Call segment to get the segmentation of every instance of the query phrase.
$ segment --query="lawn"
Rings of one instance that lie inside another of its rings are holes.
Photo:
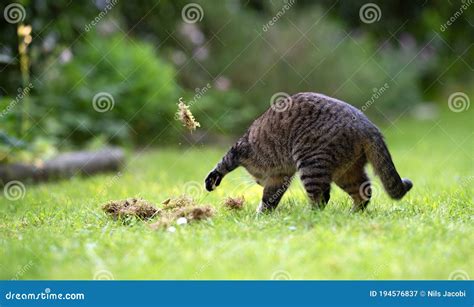
[[[146,150],[130,154],[128,166],[119,174],[110,174],[37,185],[27,185],[24,197],[13,202],[0,197],[0,279],[84,279],[103,278],[130,279],[448,279],[451,273],[474,276],[474,231],[473,222],[474,148],[472,110],[460,113],[443,112],[441,118],[420,122],[404,116],[392,125],[382,127],[399,173],[414,182],[414,187],[402,201],[392,201],[381,188],[380,181],[376,180],[374,198],[364,214],[350,214],[350,198],[333,185],[330,203],[324,211],[311,211],[299,180],[294,182],[275,213],[259,216],[254,213],[261,194],[261,188],[252,182],[244,170],[240,169],[228,175],[215,192],[208,193],[202,189],[204,178],[227,148],[202,146]],[[183,193],[193,194],[201,203],[211,204],[217,212],[211,220],[176,227],[176,232],[151,230],[147,223],[139,221],[125,225],[106,216],[101,210],[101,204],[109,200],[138,196],[156,203]],[[245,195],[246,207],[240,211],[229,211],[221,206],[225,196]]]

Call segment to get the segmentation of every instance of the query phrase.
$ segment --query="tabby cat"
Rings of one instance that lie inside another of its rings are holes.
[[[305,92],[286,97],[271,106],[263,115],[256,119],[247,131],[230,149],[205,180],[205,188],[211,192],[221,181],[224,176],[239,166],[243,166],[255,178],[256,182],[264,187],[262,200],[257,210],[259,212],[269,211],[276,208],[280,200],[287,189],[295,172],[298,171],[302,182],[313,206],[317,208],[324,208],[330,198],[330,183],[334,182],[352,197],[354,203],[351,210],[358,211],[366,208],[371,196],[370,182],[364,168],[368,161],[372,164],[386,191],[394,199],[400,199],[412,188],[412,182],[408,179],[401,179],[395,168],[381,133],[378,129],[361,111],[342,101],[317,93]]]

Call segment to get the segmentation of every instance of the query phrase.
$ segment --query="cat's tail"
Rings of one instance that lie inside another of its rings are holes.
[[[376,133],[372,133],[366,140],[364,146],[364,150],[368,160],[373,165],[376,174],[380,177],[385,189],[391,198],[396,199],[400,199],[414,186],[410,180],[405,178],[401,179],[394,165],[390,154],[383,138],[380,132],[376,130]]]

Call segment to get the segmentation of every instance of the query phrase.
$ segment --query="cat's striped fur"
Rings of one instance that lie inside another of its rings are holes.
[[[209,192],[217,186],[225,175],[239,166],[245,167],[258,183],[264,187],[262,200],[258,211],[274,210],[288,187],[294,174],[298,172],[307,193],[314,206],[321,208],[330,200],[330,183],[334,182],[351,196],[354,202],[353,211],[365,209],[371,196],[370,182],[364,169],[365,164],[369,162],[373,165],[376,173],[380,177],[386,191],[394,199],[401,199],[413,184],[407,179],[401,179],[395,168],[381,133],[361,111],[344,102],[321,94],[309,93],[299,93],[279,102],[279,106],[270,108],[252,124],[245,134],[234,144],[205,180],[206,188]]]

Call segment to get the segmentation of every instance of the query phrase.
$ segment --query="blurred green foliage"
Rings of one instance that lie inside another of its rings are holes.
[[[472,64],[474,60],[471,47],[473,8],[469,8],[446,29],[441,28],[459,9],[462,2],[377,2],[382,16],[374,23],[363,23],[360,18],[358,9],[367,2],[360,0],[348,2],[328,0],[319,1],[299,0],[282,14],[285,1],[196,1],[202,8],[202,20],[191,24],[182,21],[182,8],[190,2],[165,0],[157,2],[143,0],[114,2],[103,0],[85,3],[66,0],[18,0],[25,8],[25,23],[33,26],[33,41],[30,46],[31,78],[34,87],[30,94],[30,115],[33,125],[26,135],[21,135],[16,128],[17,114],[22,107],[21,100],[1,119],[0,131],[6,136],[30,143],[40,137],[59,147],[92,143],[159,144],[174,142],[182,138],[184,131],[175,127],[174,114],[179,98],[188,102],[203,130],[212,134],[235,135],[241,133],[251,121],[269,106],[272,95],[278,92],[316,91],[348,101],[374,116],[401,112],[411,105],[455,91],[467,91],[473,84]],[[7,23],[2,18],[0,30],[0,96],[0,111],[5,110],[22,88],[17,55],[16,25]],[[94,97],[102,91],[113,96],[113,109],[99,113],[93,106]],[[383,88],[383,95],[378,95],[373,108],[374,96]],[[1,142],[5,148],[11,148],[13,143]],[[270,23],[277,15],[278,21]]]
[[[131,140],[142,142],[153,139],[157,135],[161,135],[160,140],[169,137],[171,130],[166,128],[168,122],[172,121],[176,106],[175,101],[179,88],[174,79],[175,72],[174,67],[157,56],[151,44],[132,40],[116,34],[105,37],[90,33],[81,42],[76,45],[70,59],[66,63],[52,59],[52,63],[46,63],[47,68],[40,79],[41,89],[38,93],[38,104],[46,111],[50,111],[51,119],[43,122],[45,131],[59,139],[68,139],[82,143],[95,136],[105,135],[110,142],[123,142]]]
[[[273,15],[257,15],[247,10],[233,10],[223,6],[213,7],[211,3],[203,1],[202,5],[206,16],[203,33],[210,42],[206,48],[210,54],[203,59],[198,58],[202,45],[191,43],[189,38],[195,30],[188,26],[181,28],[173,38],[179,41],[189,61],[183,61],[179,69],[181,82],[189,88],[199,87],[209,80],[224,77],[230,80],[231,87],[238,95],[221,95],[218,90],[211,91],[208,98],[215,107],[205,107],[206,114],[215,119],[221,118],[222,125],[235,124],[230,130],[239,133],[260,113],[269,107],[271,96],[278,92],[294,93],[302,91],[316,91],[340,98],[360,107],[370,100],[373,93],[388,83],[388,89],[377,101],[377,106],[384,111],[403,110],[408,106],[422,101],[423,97],[418,83],[424,70],[430,66],[428,59],[412,61],[418,52],[417,45],[408,45],[403,48],[397,48],[390,44],[380,45],[367,33],[361,32],[356,35],[351,35],[336,22],[325,18],[322,9],[313,6],[311,10],[289,10],[275,25],[263,29]],[[196,108],[200,108],[201,103],[197,103]],[[236,96],[236,103],[231,102]]]
[[[381,17],[376,23],[368,24],[360,22],[359,10],[361,6],[368,3],[366,0],[340,1],[328,0],[317,1],[327,9],[331,8],[328,14],[338,19],[345,28],[354,29],[367,32],[379,42],[388,41],[400,47],[415,43],[420,53],[420,57],[429,57],[429,65],[423,72],[418,84],[423,88],[425,98],[433,99],[446,91],[463,90],[467,87],[474,85],[474,56],[472,40],[474,36],[474,3],[470,0],[435,0],[427,1],[423,0],[409,1],[380,1],[374,2],[380,7]],[[298,0],[300,7],[311,7],[314,2],[310,0]]]

